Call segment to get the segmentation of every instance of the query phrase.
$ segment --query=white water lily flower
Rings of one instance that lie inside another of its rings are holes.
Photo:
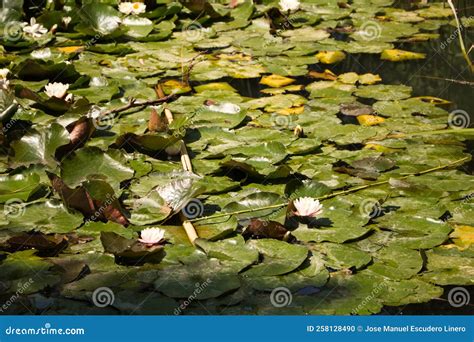
[[[216,105],[212,105],[208,106],[208,109],[215,112],[219,112],[229,114],[236,114],[240,112],[241,110],[239,106],[235,104],[227,102],[225,103],[224,103]]]
[[[107,17],[103,19],[101,27],[99,30],[100,32],[104,34],[108,34],[114,31],[118,28],[121,23],[121,19],[117,17]]]
[[[141,14],[146,12],[146,5],[144,3],[138,2],[134,2],[132,6],[132,13],[135,14]]]
[[[4,69],[0,69],[0,79],[6,79],[8,74],[9,74],[10,70],[9,72],[9,69],[3,68]]]
[[[69,88],[69,84],[65,84],[58,82],[54,82],[56,83],[50,83],[45,86],[45,92],[49,97],[53,97],[60,98],[60,99],[64,98]]]
[[[63,16],[62,21],[66,27],[67,27],[72,20],[72,17],[68,16],[65,17],[64,18]]]
[[[280,0],[279,5],[282,11],[286,12],[295,11],[299,9],[300,5],[300,1],[298,0]]]
[[[141,238],[137,240],[143,244],[150,245],[154,245],[160,243],[164,238],[165,232],[163,229],[157,228],[148,228],[141,231]]]
[[[106,78],[102,76],[98,76],[100,77],[92,77],[89,83],[89,86],[92,87],[104,87],[108,85],[108,82]]]
[[[51,50],[50,48],[44,48],[46,49],[41,49],[31,52],[31,56],[36,59],[49,59],[51,56],[52,55]]]
[[[313,198],[309,197],[301,197],[293,201],[293,204],[296,210],[294,214],[298,216],[304,216],[315,217],[319,215],[323,212],[322,208],[323,208],[322,204],[317,200]]]
[[[23,27],[23,32],[28,35],[29,35],[34,38],[39,38],[41,37],[49,31],[41,24],[37,23],[35,18],[33,16],[30,20],[30,25],[26,24],[27,25]]]
[[[138,2],[123,2],[119,4],[119,11],[124,14],[128,15],[133,13],[134,14],[140,14],[145,13],[146,9],[146,5],[142,3]]]
[[[118,8],[121,13],[128,15],[132,13],[132,11],[133,3],[129,2],[123,2],[119,4],[119,8]]]
[[[4,90],[8,90],[9,88],[10,83],[9,80],[5,79],[0,79],[0,89]]]

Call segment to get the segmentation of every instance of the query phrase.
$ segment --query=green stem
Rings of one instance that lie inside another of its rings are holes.
[[[456,23],[458,34],[459,41],[462,53],[469,66],[471,72],[474,72],[474,66],[471,61],[466,50],[466,49],[463,38],[462,37],[461,26],[462,26],[457,15],[456,9],[452,1],[453,0],[447,0],[448,3],[454,15]]]
[[[214,219],[247,213],[279,208],[289,205],[290,202],[286,202],[284,203],[276,204],[268,206],[256,208],[239,210],[239,211],[224,213],[197,218],[188,221],[194,222],[206,220]],[[319,200],[323,200],[338,196],[347,194],[361,190],[371,187],[387,184],[390,180],[385,180],[351,188],[350,189],[336,192],[326,195],[314,198]],[[466,161],[470,158],[469,157],[465,157],[452,162],[447,164],[417,172],[408,174],[398,178],[398,180],[406,179],[406,178],[423,175],[429,173],[447,168]]]
[[[400,138],[413,136],[422,135],[431,135],[452,134],[458,134],[462,135],[467,134],[474,134],[474,128],[465,128],[459,129],[461,128],[455,128],[451,129],[434,130],[428,131],[421,131],[410,133],[406,133],[392,134],[382,139],[389,138]]]

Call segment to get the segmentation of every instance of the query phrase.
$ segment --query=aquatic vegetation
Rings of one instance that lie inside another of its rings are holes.
[[[430,59],[416,45],[424,40],[439,44],[437,31],[453,19],[452,11],[440,3],[420,4],[402,10],[391,0],[182,1],[67,1],[32,10],[22,8],[22,1],[8,1],[1,10],[0,83],[0,299],[8,298],[21,287],[21,300],[8,307],[7,313],[175,314],[220,314],[376,314],[385,307],[427,302],[442,296],[447,285],[473,286],[474,177],[465,168],[473,156],[465,144],[473,135],[469,113],[428,90],[388,82],[375,70],[345,70],[343,64],[361,55],[398,66]],[[105,286],[114,296],[108,307],[95,305],[94,293]],[[275,304],[275,289],[285,288],[292,298],[286,305]],[[192,296],[193,300],[181,310],[180,302]]]

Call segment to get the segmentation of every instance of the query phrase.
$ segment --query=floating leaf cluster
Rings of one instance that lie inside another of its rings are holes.
[[[450,125],[448,100],[414,96],[410,86],[384,83],[378,74],[334,73],[332,65],[362,52],[395,62],[426,57],[420,52],[400,50],[400,43],[437,39],[437,30],[452,19],[450,10],[437,3],[406,9],[392,7],[394,0],[309,0],[282,12],[278,1],[178,1],[150,1],[135,4],[116,1],[118,0],[47,2],[47,8],[23,9],[23,1],[8,1],[0,11],[2,39],[0,50],[0,173],[0,302],[21,293],[6,313],[93,314],[174,314],[184,299],[194,298],[181,314],[375,314],[384,307],[426,302],[442,295],[444,285],[473,285],[474,178],[461,169],[440,167],[470,159],[463,141],[471,130]],[[105,309],[93,305],[93,292],[102,286],[113,290],[115,301]],[[269,293],[281,286],[292,292],[292,302],[284,308],[272,305]],[[199,237],[192,245],[182,226],[183,219],[192,221]],[[183,144],[189,152],[194,172],[183,171],[180,155]],[[318,198],[323,206],[301,206],[300,198]],[[315,215],[294,215],[312,208]]]

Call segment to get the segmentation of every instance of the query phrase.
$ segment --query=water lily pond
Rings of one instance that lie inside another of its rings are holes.
[[[0,314],[267,315],[334,315],[474,313],[470,300],[474,285],[474,182],[472,162],[473,55],[474,7],[465,1],[327,0],[127,1],[111,0],[53,1],[3,0],[0,12]]]

